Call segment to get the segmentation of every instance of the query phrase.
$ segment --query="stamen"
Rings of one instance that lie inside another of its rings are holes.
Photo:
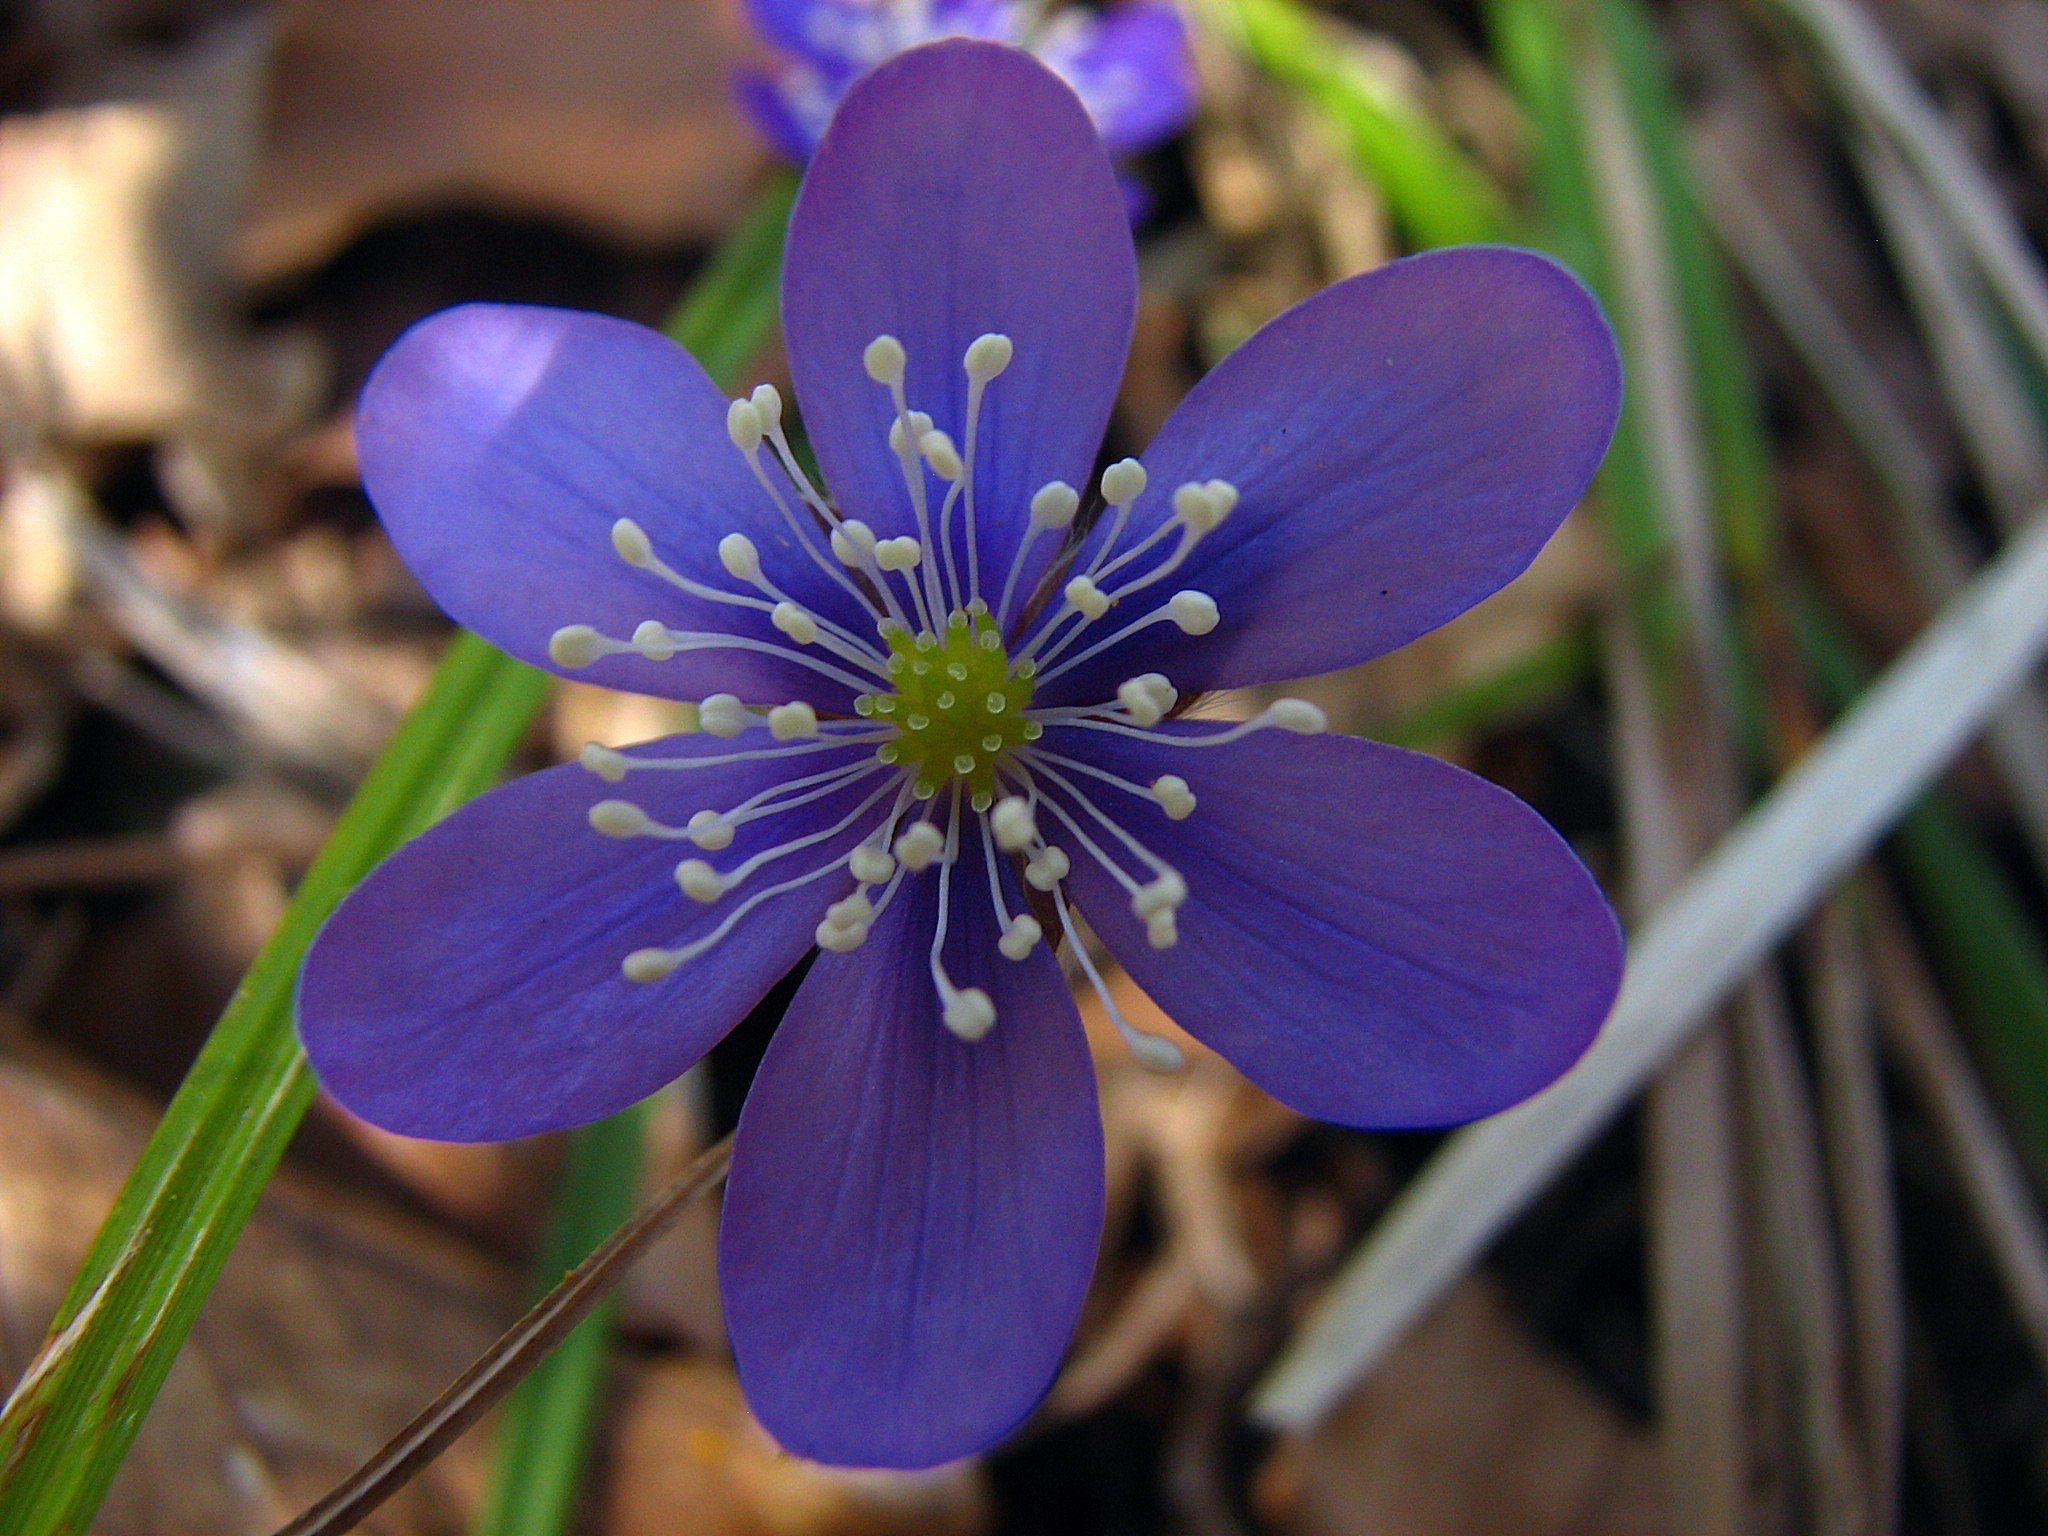
[[[1085,574],[1095,576],[1120,537],[1128,521],[1132,505],[1145,488],[1148,477],[1144,467],[1136,459],[1126,458],[1109,465],[1103,472],[1100,483],[1101,493],[1113,512],[1109,528]]]
[[[673,630],[652,619],[637,627],[633,640],[624,641],[605,636],[588,624],[572,624],[556,630],[549,640],[549,659],[566,670],[579,670],[608,655],[638,654],[650,660],[666,660],[679,653],[721,649],[742,650],[772,655],[838,682],[857,693],[871,689],[873,681],[777,643],[729,634]]]
[[[928,821],[919,821],[904,831],[894,843],[894,856],[903,867],[914,873],[920,873],[931,866],[943,853],[945,846],[944,836]]]
[[[885,782],[838,821],[829,827],[807,833],[756,853],[729,871],[721,873],[706,861],[694,858],[684,860],[675,868],[675,878],[685,893],[699,902],[711,902],[743,883],[762,866],[841,834],[886,795],[901,788],[901,779],[892,779]]]
[[[1021,796],[1010,796],[997,803],[988,819],[996,841],[1006,852],[1019,852],[1038,839],[1038,832],[1030,803]]]
[[[1011,915],[1002,889],[995,841],[991,834],[990,818],[983,816],[980,820],[981,839],[993,911],[1005,929],[998,942],[998,949],[1007,958],[1017,962],[1025,959],[1042,937],[1042,926],[1028,914]]]
[[[1077,932],[1063,894],[1056,890],[1051,894],[1071,952],[1088,980],[1105,1012],[1141,1066],[1159,1072],[1173,1071],[1184,1065],[1186,1055],[1175,1042],[1163,1036],[1139,1029],[1130,1023],[1116,1003]]]
[[[1079,508],[1079,494],[1073,487],[1061,481],[1052,481],[1039,489],[1032,498],[1028,525],[1011,565],[997,612],[999,627],[1007,629],[1012,601],[1030,546],[1042,530],[1066,530],[1072,523]]]
[[[801,547],[823,571],[855,598],[862,608],[878,620],[882,617],[869,596],[840,569],[814,539],[817,523],[801,518],[771,478],[761,458],[760,447],[767,428],[760,409],[752,399],[734,400],[728,408],[728,432],[756,479],[774,503]]]
[[[819,722],[813,706],[803,701],[793,701],[770,709],[767,718],[771,735],[779,741],[818,736]]]
[[[619,783],[630,770],[682,771],[771,758],[781,759],[884,741],[892,733],[886,730],[869,730],[859,734],[835,734],[823,737],[824,726],[821,722],[821,738],[725,753],[663,758],[634,757],[596,743],[587,744],[579,755],[582,766],[607,782]],[[849,725],[865,722],[832,722]]]
[[[1128,875],[1096,844],[1057,801],[1046,799],[1045,804],[1067,825],[1086,850],[1131,893],[1133,914],[1148,923],[1148,937],[1154,948],[1169,948],[1177,938],[1170,921],[1173,911],[1187,899],[1187,885],[1182,877],[1086,795],[1078,786],[1045,761],[1044,755],[1033,752],[1028,759],[1029,769],[1042,773],[1155,873],[1153,880],[1142,885]],[[1163,913],[1170,920],[1162,924],[1153,919]]]
[[[1213,598],[1198,590],[1188,589],[1175,594],[1166,604],[1055,665],[1060,653],[1083,632],[1082,626],[1071,629],[1039,659],[1045,669],[1042,682],[1048,683],[1101,654],[1143,629],[1162,622],[1172,622],[1189,636],[1200,636],[1212,632],[1220,620],[1220,612]]]
[[[688,944],[675,948],[647,948],[631,952],[622,962],[621,971],[629,980],[649,982],[664,978],[682,965],[716,945],[763,902],[826,877],[845,866],[847,859],[842,855],[817,868],[756,893],[737,905],[712,932]]]
[[[1260,729],[1276,728],[1303,735],[1319,734],[1328,729],[1327,717],[1319,707],[1305,700],[1288,698],[1277,701],[1255,716],[1215,735],[1186,736],[1136,728],[1115,721],[1063,715],[1057,722],[1062,728],[1087,729],[1132,737],[1163,745],[1190,749],[1216,746],[1232,742]]]
[[[964,488],[965,528],[969,574],[968,594],[972,599],[980,597],[974,470],[977,452],[980,408],[988,384],[1008,368],[1015,352],[1011,339],[1002,333],[985,333],[969,345],[962,362],[968,378],[965,436],[965,465],[960,480]]]
[[[1178,699],[1178,693],[1164,675],[1155,672],[1133,676],[1118,687],[1117,696],[1131,719],[1140,726],[1153,726],[1170,711]]]
[[[949,828],[944,840],[945,852],[939,875],[938,916],[929,957],[932,979],[940,997],[942,1021],[959,1038],[970,1043],[984,1037],[996,1021],[996,1011],[988,993],[979,987],[957,988],[945,969],[942,956],[949,924],[952,871],[957,860],[960,798],[956,793],[951,806]]]

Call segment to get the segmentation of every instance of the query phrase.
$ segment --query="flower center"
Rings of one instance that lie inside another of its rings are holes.
[[[985,812],[997,799],[997,774],[1014,749],[1041,736],[1043,725],[1026,715],[1038,666],[1029,657],[1011,663],[995,620],[978,599],[952,611],[939,631],[914,634],[896,625],[883,634],[890,652],[886,667],[895,691],[863,693],[855,702],[856,712],[894,727],[894,735],[875,751],[880,762],[912,770],[915,797],[930,800],[948,780],[963,780],[973,809]]]

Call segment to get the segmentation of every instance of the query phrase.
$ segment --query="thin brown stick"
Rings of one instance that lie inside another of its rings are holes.
[[[730,1135],[702,1153],[646,1207],[619,1228],[508,1330],[484,1354],[371,1459],[291,1523],[281,1528],[276,1536],[338,1536],[356,1525],[437,1457],[545,1357],[559,1343],[691,1203],[721,1182],[730,1163]]]

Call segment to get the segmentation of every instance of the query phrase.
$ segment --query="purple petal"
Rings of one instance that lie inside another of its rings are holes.
[[[1349,737],[1295,737],[1268,730],[1227,745],[1191,749],[1073,729],[1046,732],[1045,745],[1143,784],[1169,772],[1186,778],[1198,801],[1191,818],[1173,823],[1151,802],[1082,778],[1092,797],[1184,877],[1190,893],[1178,912],[1179,944],[1152,950],[1123,890],[1077,849],[1069,887],[1115,958],[1168,1014],[1283,1102],[1318,1119],[1374,1128],[1440,1126],[1494,1113],[1541,1089],[1569,1068],[1599,1031],[1619,984],[1622,955],[1618,925],[1592,877],[1539,815],[1498,787],[1433,758]],[[1209,734],[1215,727],[1180,724],[1174,735]]]
[[[1236,509],[1144,603],[1193,587],[1216,598],[1223,621],[1210,635],[1190,641],[1168,623],[1147,628],[1072,674],[1046,699],[1101,698],[1122,679],[1150,669],[1165,672],[1184,692],[1314,675],[1380,655],[1445,622],[1521,573],[1584,491],[1608,443],[1620,402],[1620,370],[1613,338],[1595,300],[1567,270],[1541,255],[1501,247],[1463,247],[1409,257],[1336,284],[1271,321],[1208,374],[1177,409],[1143,457],[1151,479],[1120,547],[1127,548],[1166,518],[1176,486],[1218,477],[1241,491]]]
[[[1176,6],[1152,0],[1129,0],[1093,18],[1081,11],[1062,12],[1033,50],[1073,86],[1087,106],[1109,151],[1118,156],[1147,148],[1179,131],[1194,113],[1197,86],[1184,22]]]
[[[915,530],[908,495],[886,435],[893,416],[886,391],[864,372],[863,351],[878,335],[894,334],[908,350],[908,399],[965,447],[965,350],[981,333],[1002,332],[1014,341],[1014,360],[986,392],[976,475],[979,560],[983,586],[1000,585],[1038,487],[1057,478],[1085,487],[1124,363],[1135,311],[1135,262],[1121,194],[1096,131],[1073,92],[1028,55],[1001,45],[956,39],[910,50],[873,70],[849,91],[814,157],[792,217],[784,280],[784,318],[792,375],[826,478],[843,511],[891,535]]]
[[[725,533],[743,532],[758,545],[766,574],[801,601],[850,625],[860,621],[847,596],[804,554],[725,433],[726,399],[685,349],[643,326],[595,314],[523,306],[467,305],[430,316],[406,332],[377,365],[363,391],[355,426],[364,484],[402,557],[448,614],[523,659],[549,668],[548,640],[559,627],[583,622],[619,639],[650,617],[680,629],[782,641],[760,612],[695,598],[620,560],[609,531],[622,516],[640,522],[662,558],[681,574],[728,591],[740,588],[718,564],[717,543]],[[684,699],[727,690],[759,703],[804,698],[840,706],[845,691],[809,670],[758,652],[719,648],[655,662],[635,656],[607,657],[575,674],[612,687]]]
[[[684,897],[671,875],[678,858],[699,853],[689,842],[603,837],[587,824],[589,806],[604,798],[630,798],[660,821],[682,825],[696,809],[725,809],[786,778],[860,761],[869,748],[855,747],[675,772],[642,769],[613,786],[573,763],[530,775],[469,803],[386,859],[337,909],[318,934],[302,970],[296,1004],[299,1029],[322,1085],[349,1110],[392,1131],[444,1140],[496,1140],[582,1123],[631,1103],[677,1076],[727,1032],[808,949],[822,910],[852,886],[843,871],[761,904],[721,942],[659,983],[625,980],[619,966],[633,949],[674,945],[711,931],[746,895],[843,854],[872,822],[768,865],[712,906]],[[795,835],[832,826],[866,796],[853,790],[745,825],[729,851],[708,856],[721,870]],[[765,746],[765,730],[724,742],[694,735],[649,744],[630,755],[698,757]]]
[[[1049,1385],[1074,1325],[1091,1273],[1103,1212],[1103,1151],[1092,1071],[1079,1020],[1057,964],[1043,945],[1022,963],[1000,958],[984,880],[956,886],[947,958],[956,983],[985,987],[998,1009],[992,1032],[972,1044],[956,1039],[940,1021],[928,965],[938,882],[929,875],[906,884],[860,950],[821,956],[772,1042],[740,1120],[721,1230],[720,1281],[741,1383],[758,1418],[791,1452],[846,1465],[927,1467],[981,1450],[1027,1415]]]

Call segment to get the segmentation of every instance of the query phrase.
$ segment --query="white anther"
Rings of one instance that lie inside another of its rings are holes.
[[[915,568],[922,560],[922,550],[916,537],[903,536],[879,541],[874,547],[874,559],[879,568],[885,571],[905,571]]]
[[[921,446],[923,438],[933,430],[933,418],[927,413],[913,410],[906,413],[893,422],[889,430],[888,441],[891,450],[901,456],[913,445]]]
[[[814,932],[814,941],[823,949],[836,953],[846,953],[859,947],[870,934],[871,924],[864,922],[845,924],[833,923],[828,919],[820,922]]]
[[[857,519],[845,519],[831,533],[831,545],[834,555],[844,564],[850,567],[858,566],[875,554],[879,546],[873,531],[864,521]]]
[[[1140,1066],[1155,1072],[1175,1072],[1185,1065],[1185,1052],[1173,1041],[1159,1034],[1133,1029],[1126,1036],[1126,1040]]]
[[[1072,486],[1060,481],[1052,481],[1041,487],[1032,497],[1030,511],[1032,521],[1042,528],[1063,529],[1071,525],[1077,513],[1080,501],[1079,494]]]
[[[1185,901],[1188,891],[1185,881],[1176,871],[1164,870],[1152,881],[1138,888],[1132,895],[1131,906],[1135,915],[1142,919],[1149,919],[1158,913],[1170,913]]]
[[[629,759],[614,749],[595,742],[584,745],[579,754],[579,761],[584,768],[607,782],[616,783],[621,781],[628,770]]]
[[[826,921],[837,927],[865,926],[873,921],[875,909],[864,891],[857,891],[827,907]]]
[[[775,740],[785,741],[819,735],[818,719],[813,707],[804,701],[794,701],[770,708],[767,718],[771,735]]]
[[[558,666],[573,669],[589,666],[601,653],[603,638],[591,625],[573,624],[557,629],[550,638],[548,646],[549,658]]]
[[[687,823],[687,830],[691,841],[697,846],[708,851],[718,851],[730,846],[734,837],[734,826],[717,812],[706,809],[694,812]]]
[[[894,846],[894,856],[911,873],[919,873],[930,867],[944,851],[946,838],[933,823],[920,821],[914,824],[898,837]]]
[[[1220,619],[1217,603],[1207,593],[1189,589],[1177,593],[1168,601],[1167,610],[1170,618],[1184,633],[1194,636],[1205,635],[1215,629]]]
[[[1001,333],[984,333],[968,346],[964,358],[964,368],[970,379],[985,382],[1001,374],[1010,365],[1014,350],[1011,338]]]
[[[589,825],[598,832],[608,837],[627,838],[644,834],[651,829],[652,823],[643,808],[633,803],[616,799],[608,799],[595,803],[588,812]]]
[[[847,953],[857,948],[866,940],[869,930],[866,924],[841,925],[835,924],[828,919],[819,923],[814,934],[815,941],[820,948],[836,953]]]
[[[1048,846],[1042,849],[1027,862],[1025,876],[1026,882],[1041,891],[1049,892],[1070,873],[1071,863],[1065,852],[1056,846]]]
[[[1146,932],[1148,944],[1157,951],[1173,947],[1178,941],[1177,923],[1173,910],[1164,910],[1152,914],[1146,918]]]
[[[1011,961],[1023,961],[1042,939],[1042,926],[1035,918],[1027,914],[1020,914],[1013,918],[998,942],[998,950]]]
[[[633,519],[621,518],[612,525],[611,536],[615,551],[626,563],[642,568],[653,561],[653,553],[650,538]]]
[[[1136,459],[1125,458],[1110,465],[1104,470],[1101,479],[1101,488],[1104,499],[1112,505],[1125,505],[1135,500],[1144,490],[1147,480],[1147,472]]]
[[[659,980],[673,972],[680,962],[670,951],[650,948],[635,951],[628,955],[622,963],[621,969],[626,978],[640,983]]]
[[[1111,605],[1110,600],[1089,577],[1083,575],[1072,578],[1064,587],[1064,595],[1067,602],[1087,619],[1091,621],[1098,619],[1106,613]]]
[[[785,600],[776,603],[769,614],[775,628],[799,644],[808,645],[817,641],[818,625],[813,615],[793,602]]]
[[[987,993],[981,989],[971,987],[953,992],[944,1002],[943,1021],[948,1029],[964,1041],[977,1041],[989,1032],[996,1020],[995,1008]]]
[[[1328,729],[1328,720],[1324,711],[1309,701],[1296,698],[1285,698],[1275,702],[1264,711],[1264,717],[1271,725],[1293,733],[1307,735],[1321,734]]]
[[[668,628],[659,621],[650,619],[637,626],[632,637],[632,642],[636,650],[649,659],[659,661],[668,659],[676,653],[676,644]]]
[[[1175,820],[1184,820],[1195,810],[1197,802],[1185,779],[1177,775],[1165,774],[1154,780],[1149,788],[1169,818]]]
[[[1236,504],[1236,491],[1225,482],[1211,481],[1203,484],[1188,483],[1178,487],[1173,496],[1173,508],[1181,522],[1197,536],[1204,535],[1213,530]]]
[[[856,881],[866,885],[876,885],[887,881],[895,873],[896,859],[885,850],[866,843],[855,849],[849,860],[849,870]]]
[[[739,699],[730,693],[713,694],[701,702],[698,708],[699,727],[705,732],[716,737],[729,738],[737,735],[751,723],[751,717]]]
[[[745,535],[735,532],[722,537],[718,545],[718,555],[724,569],[735,578],[752,583],[761,578],[761,565],[757,546]]]
[[[736,399],[728,406],[727,427],[729,438],[742,452],[750,454],[758,449],[765,432],[765,424],[757,407],[748,399]]]
[[[1117,688],[1117,697],[1136,724],[1147,727],[1155,724],[1169,712],[1178,700],[1178,693],[1162,673],[1146,673],[1129,678]]]
[[[707,861],[693,858],[681,861],[676,867],[674,873],[677,884],[686,895],[701,903],[714,903],[725,891],[724,879]]]
[[[885,334],[872,340],[863,351],[863,365],[870,378],[879,383],[891,385],[900,384],[904,377],[907,359],[904,347],[894,336]]]
[[[1019,852],[1037,839],[1037,828],[1030,803],[1021,796],[1009,796],[997,803],[990,814],[989,822],[996,844],[1006,852]]]
[[[964,472],[962,461],[950,436],[941,430],[925,432],[920,441],[920,451],[933,472],[942,479],[950,481],[960,479]]]
[[[780,425],[783,409],[783,401],[778,389],[772,384],[763,382],[752,391],[750,401],[760,416],[767,431],[771,433]]]

